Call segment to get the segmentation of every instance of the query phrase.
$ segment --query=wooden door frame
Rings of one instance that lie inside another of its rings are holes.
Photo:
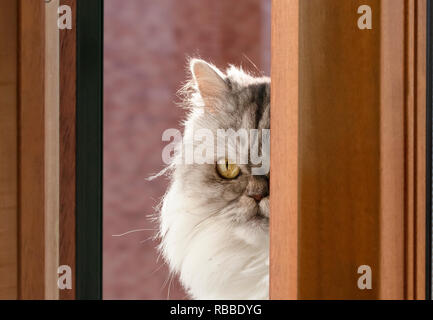
[[[283,170],[272,173],[271,188],[280,190],[278,198],[271,201],[272,211],[271,227],[273,244],[277,239],[278,245],[271,246],[271,298],[299,298],[299,250],[302,245],[299,241],[299,162],[298,153],[293,151],[299,149],[299,126],[298,117],[292,114],[299,114],[299,27],[302,22],[299,18],[299,0],[280,1],[274,0],[272,14],[273,25],[272,42],[278,44],[272,46],[273,65],[272,78],[273,93],[272,100],[273,110],[272,117],[273,139],[272,163]],[[95,54],[94,48],[83,46],[77,51],[77,84],[78,88],[77,117],[77,240],[76,244],[77,256],[77,298],[102,298],[101,286],[102,280],[102,244],[101,239],[102,229],[101,182],[102,162],[101,154],[102,135],[94,141],[93,147],[82,147],[85,136],[80,133],[91,129],[97,138],[102,132],[102,122],[92,128],[92,124],[102,120],[102,57]],[[424,275],[431,275],[431,201],[431,174],[425,174],[431,172],[431,107],[426,107],[427,121],[423,130],[422,117],[416,120],[418,114],[412,113],[405,115],[407,128],[413,128],[417,137],[417,145],[412,147],[415,153],[421,151],[415,158],[406,158],[407,165],[414,165],[420,171],[414,176],[406,176],[407,181],[413,181],[418,189],[412,189],[408,184],[405,194],[417,203],[418,212],[410,214],[406,213],[406,222],[411,223],[415,230],[421,230],[424,223],[428,232],[425,246],[422,233],[406,235],[412,237],[411,242],[415,249],[406,249],[406,260],[399,262],[406,266],[405,274],[398,275],[418,282],[418,286],[425,282],[425,297],[431,297],[431,277]],[[417,23],[411,18],[404,19],[407,30],[400,35],[406,37],[401,47],[409,56],[406,61],[407,71],[406,77],[410,77],[419,84],[414,88],[410,82],[405,84],[407,90],[422,90],[412,95],[427,94],[427,106],[431,106],[432,92],[432,26],[431,19],[433,11],[431,1],[428,1],[428,28],[427,33],[428,45],[413,37],[423,35],[424,22]],[[98,18],[90,21],[90,17],[81,16],[78,10],[77,25],[84,24],[93,31],[88,34],[80,34],[80,28],[77,29],[78,38],[77,45],[79,49],[81,41],[99,39],[97,46],[102,47],[102,3],[96,4],[97,0],[92,7],[80,12],[94,12]],[[391,10],[390,3],[384,0],[380,19],[389,23],[382,25],[382,60],[396,61],[395,42],[389,42],[386,33],[394,32],[391,22],[398,22],[397,12]],[[383,280],[383,286],[378,298],[396,297],[392,293],[393,288],[392,281]],[[405,0],[402,9],[407,13],[413,12],[423,5],[422,1]],[[392,144],[392,135],[382,131],[382,150],[391,150],[388,142]],[[426,50],[428,50],[427,71],[428,82],[426,92],[422,93],[425,76],[422,70]],[[81,101],[95,101],[96,108],[89,114],[83,113]],[[94,68],[90,70],[79,61],[85,61],[87,54],[93,54]],[[404,298],[422,298],[422,288],[416,294],[413,286],[412,293],[406,292]],[[423,99],[414,100],[405,100],[406,107],[418,102],[418,110],[422,110]],[[422,189],[422,175],[426,176],[425,196],[415,199]],[[381,66],[383,79],[393,76],[385,65]],[[422,133],[427,132],[425,143],[426,157],[422,157]],[[384,259],[381,255],[382,264],[389,267],[394,261],[392,256]],[[382,240],[382,246],[392,245],[391,233]],[[80,177],[80,173],[93,166],[93,175]],[[392,121],[393,111],[383,109],[383,116],[387,115],[387,121]],[[381,99],[388,99],[385,92],[393,88],[383,87]],[[86,198],[79,190],[93,192],[91,198]],[[395,172],[390,168],[386,173],[391,181]],[[97,245],[91,250],[86,249],[89,240]],[[85,158],[81,155],[90,155],[90,149],[98,151],[92,156]],[[87,71],[95,82],[86,82]],[[94,90],[86,91],[85,88],[94,84]],[[415,51],[411,51],[411,45],[419,44]],[[88,257],[93,257],[87,264],[81,265]],[[422,209],[423,202],[426,203],[425,216]],[[415,62],[421,64],[412,68],[410,64]],[[391,214],[388,218],[385,214],[381,219],[393,219]],[[417,260],[409,257],[417,252]],[[277,89],[283,84],[283,90]],[[392,193],[388,193],[390,198],[392,201]],[[289,55],[294,59],[286,59]],[[414,74],[409,70],[417,70]],[[413,269],[408,271],[411,264]],[[282,33],[278,29],[287,31]],[[419,223],[415,227],[415,220]],[[92,239],[88,238],[93,233]]]
[[[9,38],[0,47],[2,70],[7,71],[1,78],[2,110],[2,143],[1,155],[4,165],[0,174],[1,220],[0,237],[2,248],[0,256],[0,297],[10,299],[102,299],[102,130],[103,0],[80,1],[74,0],[30,1],[24,0],[16,1],[8,0],[1,3],[3,19],[2,40]],[[73,13],[72,29],[58,30],[58,8],[62,5],[69,5]],[[72,288],[60,290],[57,283],[59,266],[69,266],[72,270]]]
[[[426,180],[426,255],[426,299],[431,300],[433,299],[432,291],[433,281],[433,274],[432,270],[433,258],[433,231],[432,227],[433,217],[432,189],[433,181],[432,176],[433,150],[432,152],[433,138],[433,122],[432,120],[433,114],[432,110],[433,106],[433,2],[429,0],[427,2],[427,55],[426,74],[427,90],[426,97],[427,101],[426,112],[426,142],[426,171],[427,175]]]
[[[3,27],[8,33],[7,37],[12,37],[1,50],[8,64],[4,69],[7,73],[2,81],[5,86],[5,118],[9,129],[4,141],[9,151],[2,153],[2,159],[8,166],[8,172],[1,181],[2,187],[10,188],[9,193],[4,193],[8,206],[0,208],[5,230],[10,234],[7,239],[1,238],[7,254],[0,257],[0,265],[6,264],[9,269],[8,273],[0,275],[3,289],[2,296],[12,299],[54,299],[58,298],[57,279],[58,255],[58,144],[58,112],[59,106],[58,95],[59,41],[56,23],[57,9],[55,0],[48,4],[42,1],[30,1],[21,0],[2,2],[3,13],[8,16],[4,21],[9,24]],[[15,165],[10,165],[13,160]]]
[[[273,244],[277,238],[278,244],[271,247],[271,298],[303,298],[298,295],[300,286],[299,279],[299,250],[303,244],[299,242],[299,158],[297,152],[300,142],[298,117],[292,114],[299,114],[299,48],[300,35],[299,0],[280,1],[274,0],[272,14],[273,25],[272,42],[279,44],[286,43],[290,45],[273,45],[273,64],[277,65],[272,72],[273,90],[272,103],[273,107],[272,120],[273,135],[272,144],[274,145],[271,162],[283,170],[272,173],[271,188],[280,190],[278,199],[271,200],[272,212],[271,227]],[[102,206],[101,202],[102,192],[102,45],[102,4],[98,0],[85,9],[79,5],[77,13],[77,161],[76,257],[77,261],[76,298],[102,298]],[[420,278],[412,275],[431,274],[430,264],[426,263],[426,269],[424,273],[422,259],[430,260],[430,240],[423,251],[424,243],[413,251],[406,244],[406,258],[400,262],[406,269],[405,273],[394,276],[420,282]],[[431,222],[431,205],[429,205],[431,182],[427,174],[426,198],[414,199],[422,188],[422,170],[412,177],[407,175],[405,179],[415,181],[419,192],[414,194],[410,186],[406,187],[406,197],[410,197],[421,206],[424,200],[427,204],[426,216],[422,210],[417,210],[418,231],[424,222],[428,229]],[[409,57],[405,64],[422,62],[427,46],[410,35],[422,35],[423,24],[413,24],[413,29],[407,29],[405,34],[406,40],[401,45]],[[381,36],[382,58],[396,63],[395,42],[389,42],[384,32],[390,32],[391,22],[399,22],[394,10],[389,15],[381,11],[381,19],[389,19]],[[405,114],[407,128],[422,130],[415,134],[419,137],[417,146],[420,146],[422,132],[431,132],[431,123],[428,119],[424,129],[415,113]],[[421,154],[414,158],[406,158],[405,162],[419,167],[425,165],[426,172],[430,172],[429,133],[426,139],[427,158],[421,158]],[[414,73],[405,75],[414,79],[417,75],[418,87],[405,84],[407,90],[419,89],[423,78],[422,64],[411,69],[409,64],[407,70],[419,70]],[[382,291],[377,294],[379,298],[395,297],[392,280],[383,280]],[[392,132],[382,131],[382,147],[384,151],[391,146],[385,142],[392,143]],[[405,0],[404,12],[412,12],[417,8],[412,0]],[[413,286],[412,293],[405,292],[405,298],[422,298],[421,289],[416,294]],[[425,257],[417,262],[408,256],[417,252],[425,252]],[[396,232],[388,228],[392,232],[382,240],[382,246],[392,244],[393,239],[388,237]],[[412,233],[414,249],[423,235]],[[382,65],[382,77],[392,77],[391,73],[387,74],[391,69]],[[393,111],[390,109],[383,110],[383,114],[391,122]],[[381,255],[383,265],[394,263],[394,257],[385,258]],[[91,130],[96,138],[90,146],[86,140]],[[414,218],[406,213],[406,220],[416,229]],[[426,283],[425,295],[429,298],[428,282],[431,278],[427,277],[421,281]],[[385,92],[393,88],[382,87],[381,99],[388,99]],[[422,45],[414,51],[410,51],[410,44],[415,42]],[[96,45],[101,51],[95,51],[95,46],[88,46],[88,41],[96,39]],[[384,171],[392,181],[395,171],[389,169]],[[405,100],[405,106],[416,103],[412,100]],[[409,28],[414,21],[408,19],[405,26]],[[396,217],[385,215],[381,219],[392,219]],[[94,247],[89,250],[87,243],[95,243]],[[410,264],[416,269],[411,272],[407,269]],[[277,89],[279,85],[284,85],[284,90]],[[392,199],[392,192],[388,191],[389,199]],[[429,1],[429,13],[433,10]],[[389,3],[384,3],[382,9],[386,8]],[[88,65],[89,57],[93,63]],[[286,30],[285,34],[277,30]],[[427,107],[427,114],[432,111]],[[293,59],[286,58],[292,55]],[[416,147],[413,152],[418,152]]]
[[[427,265],[431,264],[430,242],[426,245],[425,227],[431,223],[430,182],[430,155],[426,156],[426,149],[430,152],[431,122],[425,120],[432,103],[426,106],[426,75],[426,0],[411,0],[353,1],[342,4],[335,1],[274,0],[272,14],[272,75],[271,200],[271,248],[270,291],[272,299],[326,299],[333,298],[356,299],[423,299],[430,296],[429,285],[431,271]],[[373,263],[373,289],[369,291],[357,291],[357,266],[360,260]],[[373,9],[373,30],[363,31],[357,30],[357,6],[368,3]],[[352,116],[346,111],[353,107],[359,121],[346,128],[351,139],[346,139],[341,129]],[[339,101],[344,101],[353,83],[357,84],[359,89],[353,102],[339,107]],[[359,181],[355,181],[350,170],[363,167],[362,156],[368,163],[364,176],[358,171]],[[337,180],[340,174],[351,175],[351,179]],[[350,191],[361,192],[361,203]],[[336,197],[335,203],[329,203],[326,194]],[[347,249],[354,245],[360,245],[361,250]],[[358,158],[351,157],[350,152],[358,152]],[[345,28],[345,44],[340,29]],[[366,204],[372,204],[367,211],[362,211]],[[352,197],[351,202],[343,201],[344,197]],[[324,188],[331,181],[338,184]],[[353,215],[349,210],[355,210],[359,214]],[[360,225],[367,234],[360,233]],[[330,77],[334,83],[325,83]],[[333,89],[334,97],[327,95]],[[322,105],[329,109],[320,110]],[[322,20],[332,16],[332,20]]]
[[[15,290],[11,293],[22,299],[98,299],[102,298],[102,146],[103,0],[61,0],[76,10],[76,30],[60,32],[60,97],[48,90],[46,76],[54,66],[46,40],[46,15],[43,2],[19,0],[17,10],[19,21],[17,31],[19,44],[16,48],[17,67],[17,142],[16,257],[15,262],[17,269]],[[379,223],[377,239],[371,242],[380,249],[365,253],[380,262],[379,276],[375,280],[379,287],[366,298],[431,299],[431,115],[433,82],[432,77],[432,2],[424,0],[380,0],[380,32],[367,41],[380,45],[379,55],[373,55],[378,66],[380,80],[369,78],[364,69],[356,69],[358,78],[374,80],[380,90],[374,93],[381,117],[373,117],[377,130],[370,137],[380,151],[375,167],[380,175],[379,183],[380,199],[376,199],[376,211],[365,216]],[[272,106],[271,237],[271,299],[322,298],[338,297],[336,291],[329,295],[316,287],[330,284],[325,280],[305,277],[305,255],[316,254],[332,267],[334,261],[325,261],[326,255],[334,257],[328,245],[320,243],[317,248],[310,247],[304,231],[325,232],[309,208],[326,199],[315,197],[305,199],[307,181],[305,167],[307,159],[320,168],[322,164],[301,154],[302,148],[323,147],[322,151],[331,151],[330,146],[319,146],[307,136],[315,130],[306,126],[312,118],[322,128],[334,123],[332,118],[316,118],[311,105],[305,104],[305,91],[322,74],[316,69],[307,69],[306,61],[316,62],[324,56],[310,51],[314,44],[304,41],[306,27],[314,35],[320,35],[302,10],[312,9],[300,0],[274,0],[272,14]],[[76,291],[60,292],[53,286],[55,259],[74,268]],[[56,106],[56,98],[60,99],[60,115],[57,123],[49,109]],[[353,134],[363,148],[368,146],[362,136]],[[347,241],[351,235],[346,230],[339,230],[342,239]],[[53,245],[48,240],[56,239],[56,223],[60,232],[58,243]],[[346,298],[360,298],[348,288]],[[343,62],[329,60],[333,67],[344,66]],[[327,46],[333,39],[320,38],[322,45]],[[360,47],[339,45],[348,52]],[[55,151],[56,134],[60,140],[60,151]],[[54,132],[54,140],[47,140],[46,131]],[[355,188],[354,181],[343,182],[347,188]],[[322,171],[310,181],[327,176]],[[59,177],[50,169],[59,165]],[[345,24],[345,18],[337,15],[335,20]],[[341,282],[339,287],[354,286],[349,282]],[[373,187],[373,180],[366,179],[366,186]],[[341,208],[334,208],[336,216],[343,212]],[[59,217],[52,215],[60,205]],[[60,189],[56,205],[56,184]],[[370,84],[360,81],[366,91]],[[335,170],[334,163],[323,161]],[[369,0],[373,7],[378,0]]]
[[[19,0],[18,5],[18,37],[19,41],[18,60],[18,170],[18,212],[18,299],[58,299],[57,277],[58,257],[58,146],[58,113],[59,109],[58,92],[58,74],[59,62],[58,57],[59,43],[56,25],[57,15],[56,1],[49,3],[35,1],[30,3],[24,0]]]
[[[0,43],[0,68],[2,72],[0,76],[0,156],[1,160],[0,175],[0,299],[16,299],[18,295],[18,221],[17,217],[18,213],[18,142],[18,112],[17,108],[18,102],[18,70],[17,66],[18,56],[18,3],[14,0],[7,0],[0,3]]]

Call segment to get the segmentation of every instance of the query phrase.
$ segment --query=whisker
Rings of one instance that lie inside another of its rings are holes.
[[[121,234],[113,235],[111,236],[114,237],[119,237],[134,233],[138,232],[149,231],[157,231],[157,229],[134,229],[136,230],[131,230]]]
[[[151,272],[150,276],[152,276],[156,273],[161,270],[162,267],[163,269],[164,265],[162,262],[155,270]]]
[[[256,69],[259,74],[261,74],[262,73],[254,62],[244,53],[241,55],[245,56],[243,57],[246,58],[249,63]]]
[[[172,273],[170,277],[170,280],[168,285],[167,296],[167,300],[171,300],[170,299],[171,286],[174,279],[174,274]]]
[[[160,289],[160,292],[162,292],[167,286],[170,280],[172,273],[170,272],[167,277],[164,281]]]
[[[138,243],[143,244],[148,241],[150,240],[154,240],[155,238],[156,237],[152,236],[148,238],[140,241],[140,242]]]

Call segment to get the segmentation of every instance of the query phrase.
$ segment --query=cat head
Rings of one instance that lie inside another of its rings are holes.
[[[183,105],[190,110],[185,126],[181,159],[176,165],[174,177],[184,186],[182,192],[183,201],[189,201],[194,204],[193,214],[199,214],[206,218],[222,220],[232,227],[236,234],[248,242],[254,242],[268,232],[269,216],[269,153],[270,105],[270,79],[266,77],[254,77],[233,65],[223,72],[203,60],[193,59],[190,63],[191,80],[183,90],[184,96]],[[188,161],[187,150],[193,150],[193,160],[202,159],[197,161]]]

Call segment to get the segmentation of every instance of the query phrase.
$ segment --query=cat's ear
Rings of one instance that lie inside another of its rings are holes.
[[[193,78],[203,99],[205,100],[209,100],[221,98],[228,93],[229,89],[224,79],[224,74],[215,67],[202,60],[198,59],[192,59],[190,63],[190,67]]]

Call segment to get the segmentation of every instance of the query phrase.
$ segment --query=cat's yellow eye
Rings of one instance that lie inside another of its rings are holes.
[[[217,163],[217,170],[218,172],[223,178],[228,179],[234,179],[238,177],[240,173],[240,169],[238,165],[230,163],[227,159],[226,159],[224,163]]]

